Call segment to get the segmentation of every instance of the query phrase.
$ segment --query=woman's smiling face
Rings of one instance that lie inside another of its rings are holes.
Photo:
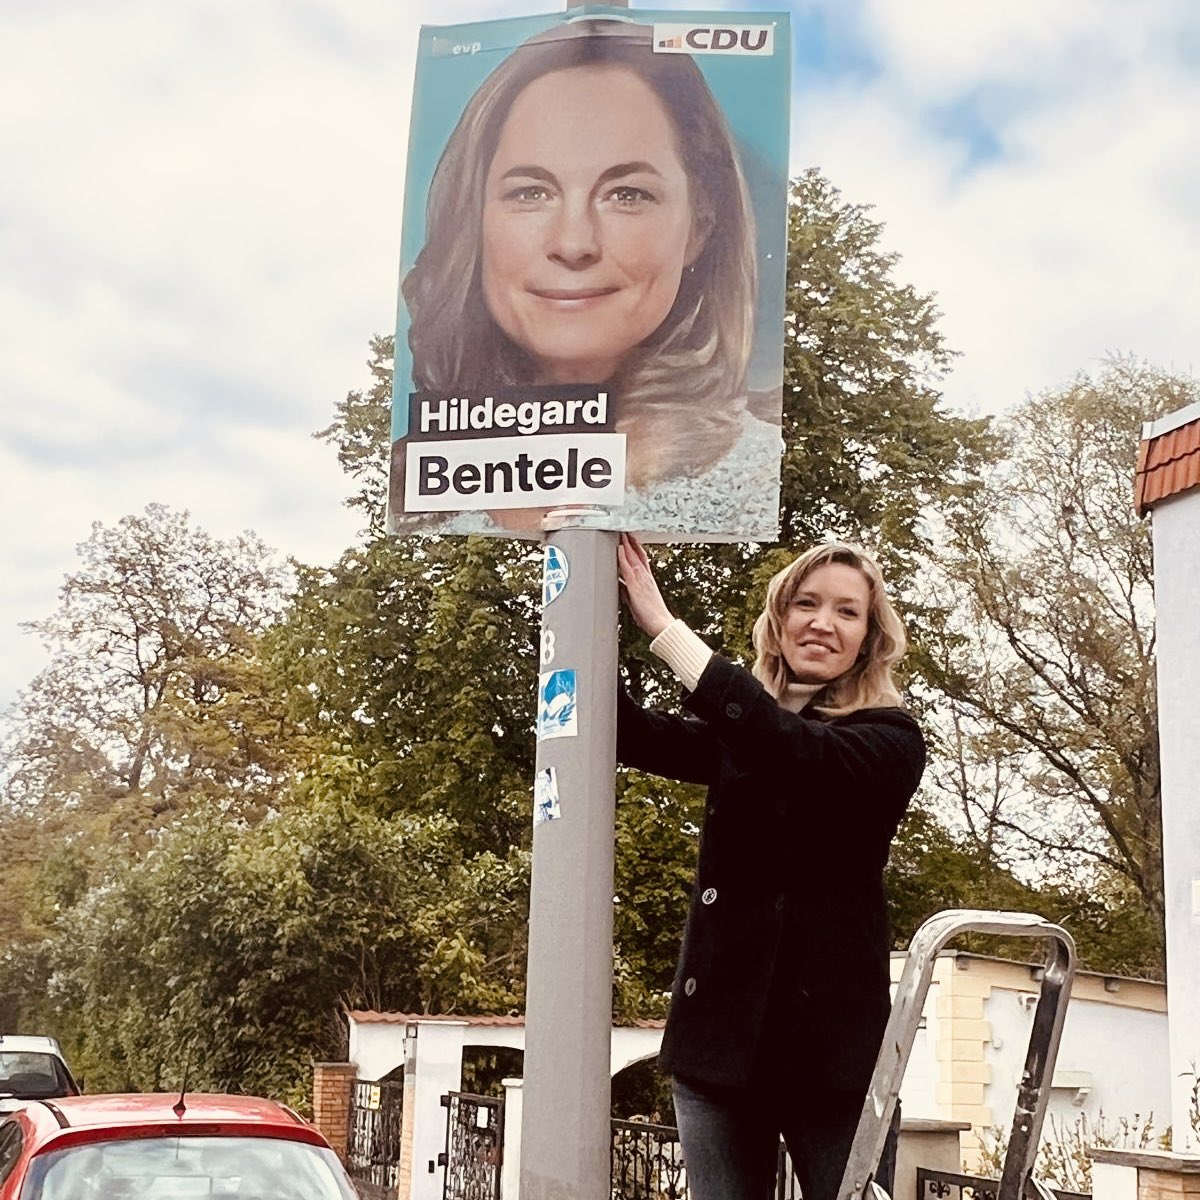
[[[612,376],[626,353],[657,330],[675,302],[683,270],[700,250],[703,237],[695,233],[688,177],[678,152],[671,118],[653,90],[625,66],[564,68],[535,80],[518,95],[504,124],[486,179],[482,234],[482,279],[487,308],[504,333],[538,362],[538,383],[601,383]]]
[[[869,580],[859,568],[838,562],[829,562],[810,571],[800,582],[784,616],[780,641],[783,658],[796,682],[825,684],[833,681],[853,667],[864,644],[869,630],[871,596]]]

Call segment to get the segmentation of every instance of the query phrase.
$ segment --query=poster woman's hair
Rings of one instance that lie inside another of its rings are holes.
[[[427,241],[401,288],[411,319],[409,338],[416,390],[465,391],[532,383],[537,365],[497,327],[486,308],[481,280],[481,235],[486,176],[506,118],[516,97],[529,83],[551,72],[587,66],[629,68],[655,92],[673,124],[678,152],[688,178],[694,229],[704,234],[703,248],[683,275],[674,305],[657,331],[628,354],[609,386],[618,406],[616,429],[630,435],[627,479],[635,487],[669,476],[699,474],[736,442],[745,404],[745,374],[752,342],[756,280],[753,214],[729,127],[702,74],[688,54],[654,54],[650,27],[626,21],[587,19],[560,25],[523,43],[484,81],[467,105],[437,165],[427,200]]]
[[[826,686],[816,700],[817,709],[828,716],[843,715],[864,708],[901,705],[901,698],[892,670],[905,653],[907,642],[904,626],[887,596],[880,568],[864,549],[847,543],[831,542],[811,548],[774,576],[769,583],[765,605],[752,630],[756,656],[752,672],[776,699],[782,697],[791,678],[781,647],[782,629],[789,607],[806,577],[817,568],[836,562],[860,570],[869,585],[868,631],[856,663],[844,674]]]

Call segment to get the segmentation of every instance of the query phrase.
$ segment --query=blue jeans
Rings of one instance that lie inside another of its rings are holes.
[[[827,1092],[818,1096],[785,1095],[768,1089],[701,1086],[673,1079],[675,1108],[691,1200],[772,1200],[775,1194],[779,1139],[782,1134],[805,1200],[835,1200],[861,1111],[863,1097],[858,1092]],[[875,1179],[891,1196],[893,1187],[899,1110],[898,1104]]]

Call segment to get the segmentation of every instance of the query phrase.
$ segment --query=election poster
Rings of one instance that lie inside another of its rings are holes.
[[[394,532],[540,537],[555,515],[570,511],[573,524],[637,532],[650,540],[773,540],[778,534],[788,137],[790,38],[787,13],[632,10],[595,5],[535,16],[421,29],[404,202],[393,396],[389,528]]]

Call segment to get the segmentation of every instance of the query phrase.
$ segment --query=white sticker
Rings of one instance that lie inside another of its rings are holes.
[[[569,566],[566,554],[558,546],[546,545],[544,552],[543,577],[543,605],[547,606],[560,595],[565,588],[569,577]]]
[[[537,721],[537,740],[543,740],[553,738],[578,736],[576,671],[572,669],[561,669],[540,674],[539,679]]]
[[[561,814],[556,772],[554,767],[548,767],[537,773],[534,785],[534,810],[533,821],[535,827],[547,821],[559,819]]]

